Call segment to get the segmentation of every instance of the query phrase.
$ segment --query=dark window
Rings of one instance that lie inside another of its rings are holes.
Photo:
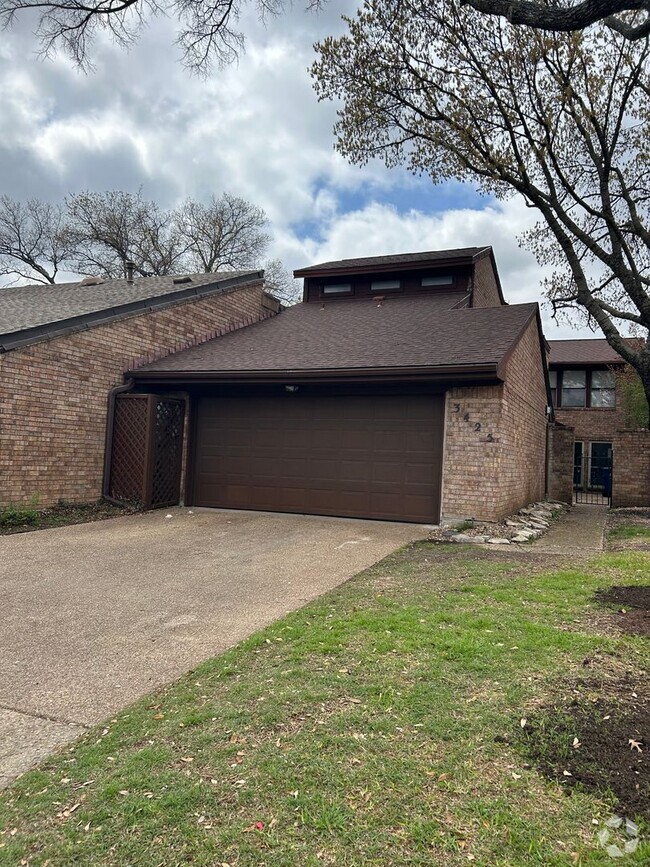
[[[338,283],[334,284],[324,284],[322,287],[322,293],[326,295],[345,294],[351,294],[352,290],[352,287],[350,283]]]
[[[552,405],[555,407],[557,404],[557,383],[558,375],[557,371],[551,370],[553,371],[549,371],[549,377],[550,387],[552,399]]]
[[[442,286],[453,285],[454,281],[453,275],[446,274],[448,275],[438,275],[423,277],[421,280],[421,286]]]
[[[553,405],[559,408],[614,408],[616,403],[615,394],[615,373],[609,370],[560,369],[549,371],[549,380]]]
[[[592,371],[591,376],[590,401],[590,406],[595,407],[614,407],[615,403],[615,379],[613,371]]]
[[[586,406],[586,370],[570,370],[568,369],[563,371],[562,377],[561,406],[567,408],[577,408]]]
[[[401,289],[401,281],[398,279],[387,279],[385,280],[372,280],[370,288],[372,292],[378,291],[397,290]]]

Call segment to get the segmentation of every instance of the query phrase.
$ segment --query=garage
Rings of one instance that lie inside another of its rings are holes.
[[[304,393],[297,387],[279,394],[250,397],[200,397],[194,403],[194,439],[191,498],[195,506],[305,513],[433,523],[439,521],[442,457],[443,397],[434,394],[398,395],[363,394],[355,395],[317,395]]]

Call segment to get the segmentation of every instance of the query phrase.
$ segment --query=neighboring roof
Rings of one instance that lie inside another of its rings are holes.
[[[624,363],[622,358],[609,344],[605,339],[570,339],[566,340],[549,340],[548,343],[550,348],[549,365],[584,364],[601,364]]]
[[[262,271],[238,272],[233,271],[204,274],[158,276],[136,278],[131,284],[125,279],[106,280],[88,285],[81,282],[47,285],[34,285],[0,288],[0,352],[118,318],[146,309],[164,307],[183,300],[232,289],[247,282],[260,279],[264,275]]]
[[[368,298],[297,304],[277,316],[151,363],[133,373],[139,377],[154,377],[207,374],[255,374],[373,370],[449,368],[474,369],[484,366],[493,375],[538,309],[536,304],[511,305],[506,307],[450,309],[453,296],[423,295],[384,299]]]
[[[392,266],[396,268],[416,266],[422,264],[470,263],[481,255],[486,254],[491,251],[491,247],[483,246],[434,251],[388,255],[374,257],[354,258],[331,261],[310,266],[294,271],[294,277],[309,276],[324,272],[340,272],[367,271],[377,268],[385,269]]]

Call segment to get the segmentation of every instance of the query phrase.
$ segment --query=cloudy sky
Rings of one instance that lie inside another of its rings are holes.
[[[64,57],[40,60],[27,18],[1,37],[0,49],[0,192],[21,200],[34,197],[56,201],[75,191],[119,189],[135,192],[141,187],[144,196],[170,207],[187,196],[202,198],[226,190],[263,207],[270,219],[273,237],[271,257],[281,258],[288,269],[336,258],[490,244],[494,247],[507,301],[511,303],[538,300],[541,272],[531,255],[517,247],[516,233],[532,223],[532,213],[516,200],[503,203],[480,197],[470,186],[455,184],[438,186],[377,164],[363,169],[350,166],[333,151],[334,106],[318,103],[312,89],[308,69],[314,59],[313,42],[322,36],[342,31],[340,15],[353,10],[353,0],[331,0],[322,14],[304,12],[298,7],[284,17],[261,24],[252,13],[242,17],[248,47],[238,63],[203,80],[191,76],[180,64],[171,20],[153,20],[135,47],[128,53],[103,40],[94,43],[91,58],[95,71],[84,75]],[[590,336],[590,332],[554,325],[546,309],[543,313],[547,337]]]

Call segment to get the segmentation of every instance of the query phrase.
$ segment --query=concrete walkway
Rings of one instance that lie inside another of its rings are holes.
[[[428,527],[410,524],[243,512],[172,509],[81,525],[0,537],[0,609],[3,615],[0,636],[0,788],[55,749],[154,688],[172,681],[201,661],[218,654],[250,634],[331,589],[404,544],[427,536]]]
[[[608,506],[577,504],[569,512],[552,525],[551,529],[540,538],[524,548],[535,553],[554,553],[566,555],[595,554],[603,551],[604,533],[608,510]]]

